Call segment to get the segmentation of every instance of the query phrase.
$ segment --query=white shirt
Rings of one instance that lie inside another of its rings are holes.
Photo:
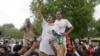
[[[68,28],[72,27],[71,23],[66,19],[59,19],[61,20],[56,20],[54,24],[58,25],[59,27],[60,33],[64,33],[66,29],[67,26]]]
[[[58,33],[59,33],[58,29],[59,30],[58,28],[60,28],[56,26],[58,25],[54,25],[50,26],[43,18],[42,24],[41,22],[42,26],[42,41],[40,43],[40,49],[39,47],[40,51],[41,51],[49,55],[54,55],[54,53],[49,43],[49,40],[52,36],[53,38],[52,30],[54,30]]]
[[[53,23],[59,27],[59,31],[60,33],[64,33],[66,29],[66,26],[68,28],[72,27],[71,23],[66,19],[62,19],[58,20],[55,20],[55,23]],[[63,43],[66,49],[66,38],[64,36],[63,40],[64,38],[64,42]],[[66,55],[66,52],[65,53]]]

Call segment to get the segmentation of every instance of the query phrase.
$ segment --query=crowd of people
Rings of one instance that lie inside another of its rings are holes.
[[[8,41],[4,41],[3,44],[0,44],[0,56],[58,56],[56,52],[59,50],[54,50],[52,48],[53,47],[51,43],[50,46],[51,46],[51,50],[53,50],[53,55],[51,52],[51,55],[49,55],[47,54],[51,51],[49,50],[47,48],[49,47],[47,46],[44,48],[47,49],[47,52],[47,53],[44,52],[39,50],[39,46],[40,42],[38,42],[38,45],[36,42],[32,42],[34,43],[28,45],[28,48],[26,45],[26,47],[22,45],[25,43],[22,42],[18,43],[20,42],[16,41],[14,46],[12,48],[12,44],[11,46],[9,42],[8,44]],[[100,42],[99,45],[95,46],[91,45],[87,42],[87,43],[79,41],[78,39],[76,42],[76,39],[71,39],[67,37],[65,38],[67,38],[66,41],[67,39],[66,44],[66,49],[65,50],[66,52],[64,56],[100,56]]]
[[[24,33],[24,35],[23,42],[19,44],[19,42],[16,42],[13,48],[12,46],[11,46],[5,42],[4,43],[0,45],[0,56],[100,56],[100,44],[94,48],[94,46],[90,43],[91,44],[87,44],[78,40],[72,39],[71,40],[69,36],[68,36],[72,31],[74,28],[70,22],[66,19],[63,18],[63,14],[62,11],[57,11],[56,14],[56,18],[58,18],[54,20],[54,18],[51,14],[49,15],[48,16],[47,22],[39,9],[39,5],[40,6],[38,2],[36,6],[37,17],[41,24],[42,28],[42,30],[41,37],[37,37],[34,32],[38,30],[35,25],[31,23],[29,18],[26,19],[24,24],[20,29],[20,31]],[[67,30],[66,32],[66,28],[68,28]]]

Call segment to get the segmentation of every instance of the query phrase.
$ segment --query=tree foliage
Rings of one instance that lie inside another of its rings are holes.
[[[17,38],[22,38],[23,37],[23,33],[19,31],[19,30],[15,28],[13,24],[5,24],[2,26],[0,26],[0,32],[2,37],[6,37]]]
[[[35,19],[34,24],[36,25],[37,31],[34,33],[37,35],[41,35],[42,31],[42,29],[41,24],[39,20]]]
[[[95,29],[95,33],[97,37],[100,37],[100,18],[97,22],[96,20]]]
[[[4,24],[3,27],[3,28],[7,29],[10,28],[14,28],[16,27],[12,24]]]
[[[54,15],[56,15],[56,11],[61,10],[63,12],[63,16],[64,18],[69,20],[72,24],[74,26],[74,30],[71,35],[71,36],[75,37],[79,37],[79,38],[88,36],[88,29],[91,25],[92,23],[91,22],[93,21],[93,17],[92,17],[94,9],[93,11],[93,9],[95,5],[99,3],[99,0],[94,0],[96,1],[92,0],[45,0],[48,1],[44,3],[43,0],[38,0],[41,2],[41,6],[40,9],[45,19],[46,17],[47,19],[48,14],[51,13]],[[36,2],[35,4],[34,0],[33,1],[31,5],[31,9],[34,14],[36,13],[35,8],[35,6]]]

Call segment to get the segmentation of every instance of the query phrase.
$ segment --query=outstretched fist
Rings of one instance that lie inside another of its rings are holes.
[[[38,3],[37,1],[36,8],[39,9],[40,5],[39,1]]]

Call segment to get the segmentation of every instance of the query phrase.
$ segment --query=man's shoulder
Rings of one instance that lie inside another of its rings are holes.
[[[68,19],[63,18],[59,21],[66,21]],[[56,21],[58,21],[57,19]]]
[[[62,19],[63,22],[69,22],[69,20],[67,19]]]
[[[63,18],[62,20],[66,21],[68,20]]]

